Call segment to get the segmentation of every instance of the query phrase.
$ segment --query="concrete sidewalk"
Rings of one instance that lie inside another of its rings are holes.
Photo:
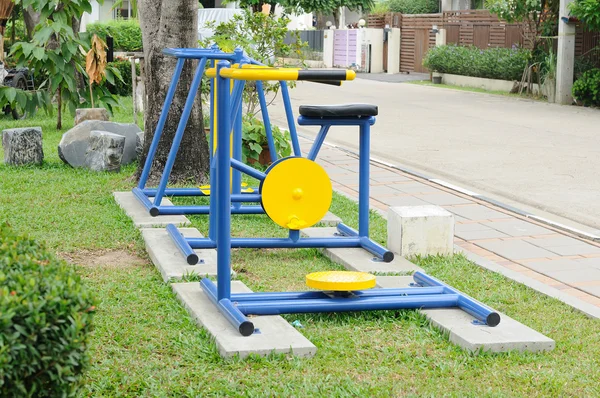
[[[530,220],[487,203],[479,201],[467,195],[393,168],[371,162],[371,179],[370,206],[385,216],[389,206],[407,206],[433,204],[440,206],[455,214],[455,244],[466,252],[492,261],[499,267],[516,272],[520,275],[542,283],[557,293],[553,296],[566,295],[579,299],[600,309],[600,244],[585,240],[568,233]],[[351,153],[325,144],[322,148],[317,159],[330,176],[335,190],[354,200],[358,199],[358,158]],[[302,137],[301,144],[303,151],[308,151],[313,141]]]
[[[393,164],[416,170],[533,213],[568,224],[572,221],[579,223],[578,228],[600,235],[600,178],[600,111],[586,108],[561,106],[536,101],[410,84],[387,83],[359,78],[338,88],[300,81],[291,93],[295,114],[300,104],[328,104],[361,102],[378,104],[379,115],[372,131],[372,156]],[[328,134],[327,141],[357,151],[358,135],[355,128],[335,127]],[[269,109],[272,120],[281,127],[287,125],[280,98]],[[300,126],[299,133],[313,138],[318,129]]]

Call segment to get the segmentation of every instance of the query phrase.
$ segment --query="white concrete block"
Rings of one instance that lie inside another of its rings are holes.
[[[146,249],[152,261],[160,272],[165,282],[174,279],[181,279],[184,275],[213,276],[217,275],[216,258],[216,249],[198,249],[194,251],[198,256],[199,260],[199,264],[191,266],[187,263],[186,259],[181,253],[166,230],[158,228],[142,228],[141,232],[146,245]],[[195,228],[178,228],[179,232],[186,237],[201,238],[204,236]]]
[[[453,214],[438,206],[430,205],[410,206],[390,207],[388,215],[388,238],[387,247],[392,251],[404,257],[416,255],[449,255],[453,253],[454,224],[454,218]]]
[[[176,226],[185,226],[190,224],[190,222],[184,215],[160,215],[155,217],[151,216],[144,206],[141,204],[132,192],[127,191],[125,192],[114,192],[113,194],[116,201],[125,212],[133,221],[136,227],[140,228],[145,227],[163,227],[169,224],[173,224]],[[161,205],[168,206],[174,205],[167,198],[163,198]],[[150,201],[154,200],[150,197]]]
[[[247,337],[242,336],[237,329],[232,326],[203,291],[198,282],[189,283],[175,283],[171,285],[177,296],[193,318],[214,337],[219,353],[223,357],[231,357],[237,355],[243,358],[251,354],[264,356],[274,353],[287,353],[302,357],[313,357],[318,349],[304,336],[280,316],[256,316],[250,318],[258,331]],[[231,291],[235,293],[252,292],[241,282],[232,280]]]
[[[473,316],[457,308],[446,308],[442,309],[425,309],[419,310],[424,314],[434,327],[448,333],[451,342],[469,351],[488,351],[492,352],[525,351],[533,352],[550,351],[555,348],[555,342],[551,339],[502,313],[500,313],[501,320],[499,325],[495,327],[473,324]],[[377,286],[384,288],[399,288],[408,287],[413,281],[412,277],[398,276],[377,276]]]

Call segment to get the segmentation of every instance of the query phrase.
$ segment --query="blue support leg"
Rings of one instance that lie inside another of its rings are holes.
[[[255,329],[253,323],[249,321],[247,317],[239,311],[237,307],[233,305],[229,299],[223,299],[219,300],[218,297],[217,288],[211,280],[207,278],[203,278],[200,283],[202,288],[214,304],[218,307],[220,311],[239,332],[243,336],[249,336],[254,333]]]
[[[313,144],[307,157],[307,158],[311,160],[315,160],[320,149],[322,145],[331,126],[327,124],[323,124],[325,125],[322,125],[320,130]]]
[[[175,244],[186,260],[189,265],[193,265],[197,264],[199,260],[198,256],[191,247],[188,243],[186,239],[178,230],[176,226],[172,224],[167,224],[166,229],[172,240]]]
[[[360,126],[359,161],[359,227],[358,232],[360,237],[369,237],[369,192],[370,172],[369,168],[370,164],[370,125],[364,121]]]
[[[286,81],[281,81],[280,84],[282,96],[290,134],[294,156],[300,157],[302,155],[296,128],[294,118],[289,91]]]
[[[272,133],[272,129],[269,116],[268,114],[267,105],[265,97],[264,92],[262,81],[256,81],[256,87],[258,94],[262,117],[266,135],[271,157],[271,162],[275,162],[278,158],[276,150]]]

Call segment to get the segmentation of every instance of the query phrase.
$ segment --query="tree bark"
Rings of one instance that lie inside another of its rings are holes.
[[[139,178],[146,159],[176,64],[176,59],[162,55],[163,48],[178,47],[197,47],[197,0],[139,0],[138,13],[141,25],[144,54],[146,105],[144,116],[144,147],[137,174]],[[206,181],[209,168],[209,158],[208,145],[203,127],[202,111],[200,95],[198,95],[189,118],[169,181],[174,182],[193,181],[200,184]],[[197,63],[188,60],[185,65],[163,130],[148,182],[152,185],[161,177],[167,158],[185,103]]]
[[[31,41],[35,27],[39,24],[40,20],[40,13],[34,11],[32,7],[30,6],[23,9],[23,13],[27,34],[29,41]]]

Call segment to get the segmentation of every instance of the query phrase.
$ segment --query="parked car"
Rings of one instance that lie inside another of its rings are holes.
[[[0,85],[12,87],[23,90],[35,90],[33,75],[28,68],[18,68],[6,69],[4,64],[0,61]],[[9,106],[5,106],[2,111],[6,114],[12,114],[14,119],[20,119],[24,117],[24,114],[20,115],[17,109],[13,109]]]

